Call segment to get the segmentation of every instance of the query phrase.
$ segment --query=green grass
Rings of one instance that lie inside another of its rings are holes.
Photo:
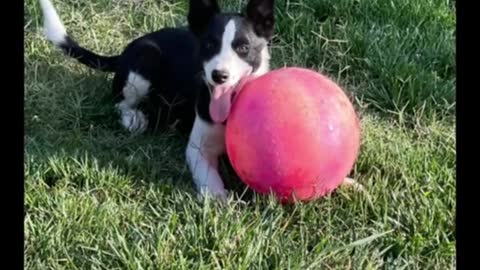
[[[25,253],[27,269],[455,269],[455,98],[454,3],[446,0],[301,0],[293,1],[279,0],[277,6],[278,22],[272,54],[274,67],[297,65],[318,70],[331,76],[349,93],[359,112],[362,126],[362,149],[352,175],[368,189],[368,196],[347,190],[340,190],[316,202],[286,206],[279,205],[270,198],[240,199],[242,188],[236,187],[227,206],[221,207],[211,202],[200,202],[196,199],[190,176],[183,159],[185,138],[171,130],[162,134],[131,137],[120,128],[110,98],[110,75],[92,71],[65,57],[41,36],[41,15],[37,1],[27,0],[25,4],[25,120],[26,135],[25,156]],[[184,24],[185,1],[80,1],[66,0],[54,2],[68,30],[80,44],[104,54],[117,54],[129,40],[161,27]],[[231,0],[226,3],[230,9],[239,9],[241,2]],[[227,179],[234,187],[236,179],[227,171]]]

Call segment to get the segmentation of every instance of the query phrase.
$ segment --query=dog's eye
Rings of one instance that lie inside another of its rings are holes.
[[[239,45],[236,49],[237,52],[241,54],[246,54],[248,53],[250,49],[249,45],[245,44],[241,45]]]

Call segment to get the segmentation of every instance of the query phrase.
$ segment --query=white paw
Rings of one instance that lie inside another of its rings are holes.
[[[198,197],[202,200],[206,198],[212,198],[217,200],[223,203],[226,203],[228,198],[228,191],[223,188],[216,189],[216,188],[213,189],[207,186],[204,186],[199,189]]]
[[[347,177],[348,178],[345,178],[341,185],[343,187],[350,187],[354,189],[355,191],[359,191],[364,192],[365,190],[365,188],[359,183],[355,180]]]
[[[125,128],[130,132],[136,134],[141,134],[146,131],[146,130],[148,126],[148,120],[144,114],[144,113],[139,110],[132,109],[120,108],[120,112],[121,116],[120,122],[124,128]]]
[[[217,170],[211,170],[207,177],[206,177],[200,181],[196,181],[199,194],[199,198],[204,199],[208,197],[211,198],[216,199],[224,203],[226,202],[228,197],[228,193],[224,186],[223,182],[218,174]]]

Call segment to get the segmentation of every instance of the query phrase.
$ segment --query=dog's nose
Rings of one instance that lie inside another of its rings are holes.
[[[228,71],[224,70],[213,70],[212,73],[212,79],[215,83],[220,84],[225,83],[227,80],[229,75]]]

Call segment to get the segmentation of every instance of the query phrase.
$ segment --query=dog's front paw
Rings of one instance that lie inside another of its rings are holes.
[[[347,187],[352,188],[356,191],[359,192],[357,191],[365,192],[365,188],[359,183],[355,180],[351,178],[348,177],[347,176],[341,184],[342,187]]]
[[[227,202],[228,194],[227,190],[222,187],[213,187],[205,185],[200,187],[199,186],[199,191],[198,196],[200,200],[211,198],[218,200],[222,203],[226,203]]]
[[[211,170],[207,177],[201,181],[197,181],[197,188],[199,192],[199,197],[202,199],[208,198],[212,198],[218,200],[223,203],[227,202],[228,193],[224,186],[223,182],[216,170]]]

